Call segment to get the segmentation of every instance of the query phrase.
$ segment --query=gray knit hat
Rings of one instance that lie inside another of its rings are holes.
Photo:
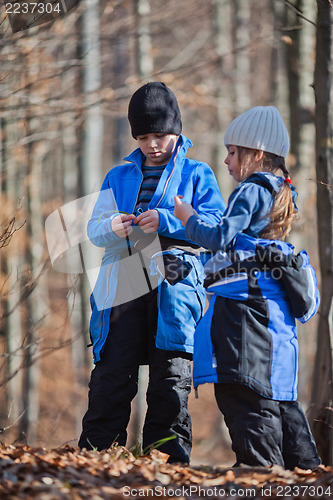
[[[272,106],[259,106],[250,109],[240,115],[230,123],[225,133],[224,140],[225,145],[232,145],[245,147],[269,152],[285,158],[289,149],[289,138],[287,130],[282,118],[276,107]]]

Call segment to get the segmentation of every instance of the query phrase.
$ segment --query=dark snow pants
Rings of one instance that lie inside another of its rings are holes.
[[[114,442],[125,446],[127,438],[127,426],[130,418],[131,402],[138,391],[138,372],[140,364],[149,364],[149,382],[147,392],[147,411],[143,429],[143,449],[161,439],[175,435],[176,437],[157,448],[170,455],[169,462],[189,462],[192,442],[191,420],[188,411],[188,398],[191,388],[191,355],[186,353],[160,350],[155,347],[158,310],[157,303],[158,297],[156,288],[145,295],[125,304],[114,307],[111,312],[110,331],[100,360],[92,371],[89,387],[89,401],[88,410],[83,419],[83,428],[79,443],[80,448],[108,449]]]
[[[306,417],[298,401],[278,401],[265,398],[245,385],[233,383],[217,383],[215,387],[215,397],[220,410],[224,416],[232,441],[232,447],[237,459],[236,466],[242,464],[250,466],[265,466],[277,464],[289,469],[296,467],[304,469],[315,469],[321,462]]]

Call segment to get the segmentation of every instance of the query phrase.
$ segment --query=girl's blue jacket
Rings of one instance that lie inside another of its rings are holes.
[[[217,267],[222,268],[214,277],[205,280],[207,291],[211,296],[208,309],[198,325],[195,334],[193,369],[194,386],[208,382],[240,383],[247,385],[265,397],[276,400],[297,400],[298,360],[298,345],[295,318],[305,323],[317,312],[319,305],[319,295],[315,272],[310,264],[308,254],[303,250],[297,255],[293,255],[293,246],[285,242],[253,238],[245,234],[241,234],[236,238],[232,251],[228,254],[216,254],[206,266],[211,274]]]
[[[94,362],[99,361],[109,330],[110,312],[115,299],[119,265],[122,253],[128,251],[128,240],[117,236],[111,229],[112,218],[122,212],[133,214],[143,177],[141,167],[145,157],[139,148],[125,158],[128,163],[116,167],[109,171],[103,183],[87,229],[88,236],[94,245],[106,248],[97,280],[90,300],[92,311],[90,326],[90,334],[93,346]],[[186,151],[193,143],[181,134],[172,157],[164,170],[148,208],[158,210],[160,219],[158,234],[184,243],[191,242],[185,235],[185,230],[180,221],[173,215],[175,195],[180,194],[185,202],[191,203],[202,219],[213,226],[220,221],[225,208],[214,173],[207,164],[186,158]],[[164,278],[159,285],[159,310],[156,343],[158,348],[176,351],[193,352],[193,339],[195,327],[201,317],[204,304],[203,267],[195,254],[181,249],[181,247],[169,250],[191,266],[191,271],[184,280],[172,286]]]
[[[234,238],[240,233],[245,233],[255,238],[259,236],[262,231],[268,224],[268,220],[267,216],[271,209],[273,201],[273,193],[278,192],[284,181],[283,178],[268,172],[262,173],[255,173],[251,175],[238,186],[230,195],[227,208],[221,219],[217,225],[212,225],[198,215],[191,216],[187,222],[186,227],[186,234],[187,238],[212,251],[226,250],[232,246]],[[296,200],[297,196],[294,186],[291,186],[294,205]]]
[[[203,246],[218,253],[206,263],[205,270],[210,276],[204,280],[211,297],[208,309],[199,323],[195,333],[193,376],[195,386],[206,382],[239,383],[247,385],[265,397],[278,400],[297,400],[298,346],[295,317],[304,323],[315,314],[319,305],[319,295],[315,273],[304,250],[295,257],[293,247],[288,243],[257,238],[268,222],[267,218],[273,202],[273,194],[278,191],[284,180],[270,173],[255,173],[250,176],[235,189],[229,199],[228,206],[219,224],[213,227],[194,214],[187,222],[185,235]],[[297,195],[292,185],[292,191],[294,202]]]

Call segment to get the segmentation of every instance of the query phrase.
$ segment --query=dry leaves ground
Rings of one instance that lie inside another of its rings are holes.
[[[192,499],[205,498],[281,498],[324,499],[333,498],[333,468],[321,466],[316,472],[299,470],[287,471],[280,467],[262,468],[243,468],[193,467],[166,463],[167,455],[155,450],[147,457],[136,457],[123,447],[115,447],[105,452],[89,451],[68,447],[53,449],[8,446],[2,445],[0,449],[0,499],[36,499],[49,500],[68,499],[79,500],[84,499],[95,500],[113,498],[120,500],[128,498],[188,498]]]

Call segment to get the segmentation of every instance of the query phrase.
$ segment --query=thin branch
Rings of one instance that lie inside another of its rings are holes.
[[[313,182],[314,182],[323,186],[324,186],[328,187],[331,192],[333,188],[333,185],[319,181],[315,179],[307,178],[309,179],[305,179]]]
[[[317,26],[315,22],[304,16],[301,11],[294,6],[290,1],[286,0],[281,0],[286,6],[294,11],[298,16],[299,17],[303,19],[307,22],[316,27]],[[331,0],[327,0],[330,2],[331,4]]]
[[[21,200],[18,207],[16,209],[14,214],[11,218],[6,224],[4,228],[0,234],[0,249],[8,246],[14,234],[22,228],[26,222],[25,220],[19,227],[15,227],[16,220],[16,216],[19,210],[21,210],[22,206]],[[0,224],[0,228],[1,230],[1,226]]]
[[[0,428],[0,434],[4,433],[6,431],[15,425],[23,416],[26,413],[27,409],[25,409],[17,418],[14,422],[7,426],[2,428]]]
[[[25,282],[20,289],[20,293],[19,297],[16,302],[12,307],[11,310],[7,311],[6,313],[2,314],[1,319],[9,317],[17,307],[25,301],[32,293],[36,287],[40,279],[47,271],[51,266],[49,257],[48,259],[46,259],[42,265],[42,267],[37,276],[30,280]]]
[[[43,348],[39,348],[39,353],[32,358],[28,364],[24,358],[20,364],[21,365],[11,373],[6,376],[0,380],[0,387],[4,386],[11,380],[22,370],[27,368],[31,366],[38,361],[47,357],[55,352],[65,348],[73,344],[73,342],[83,334],[81,330],[71,337],[61,342],[57,345],[48,346]],[[26,347],[22,347],[22,350],[27,350],[25,349],[30,348],[36,344],[36,342]],[[0,427],[0,435],[2,431]],[[40,344],[42,340],[38,342]]]

